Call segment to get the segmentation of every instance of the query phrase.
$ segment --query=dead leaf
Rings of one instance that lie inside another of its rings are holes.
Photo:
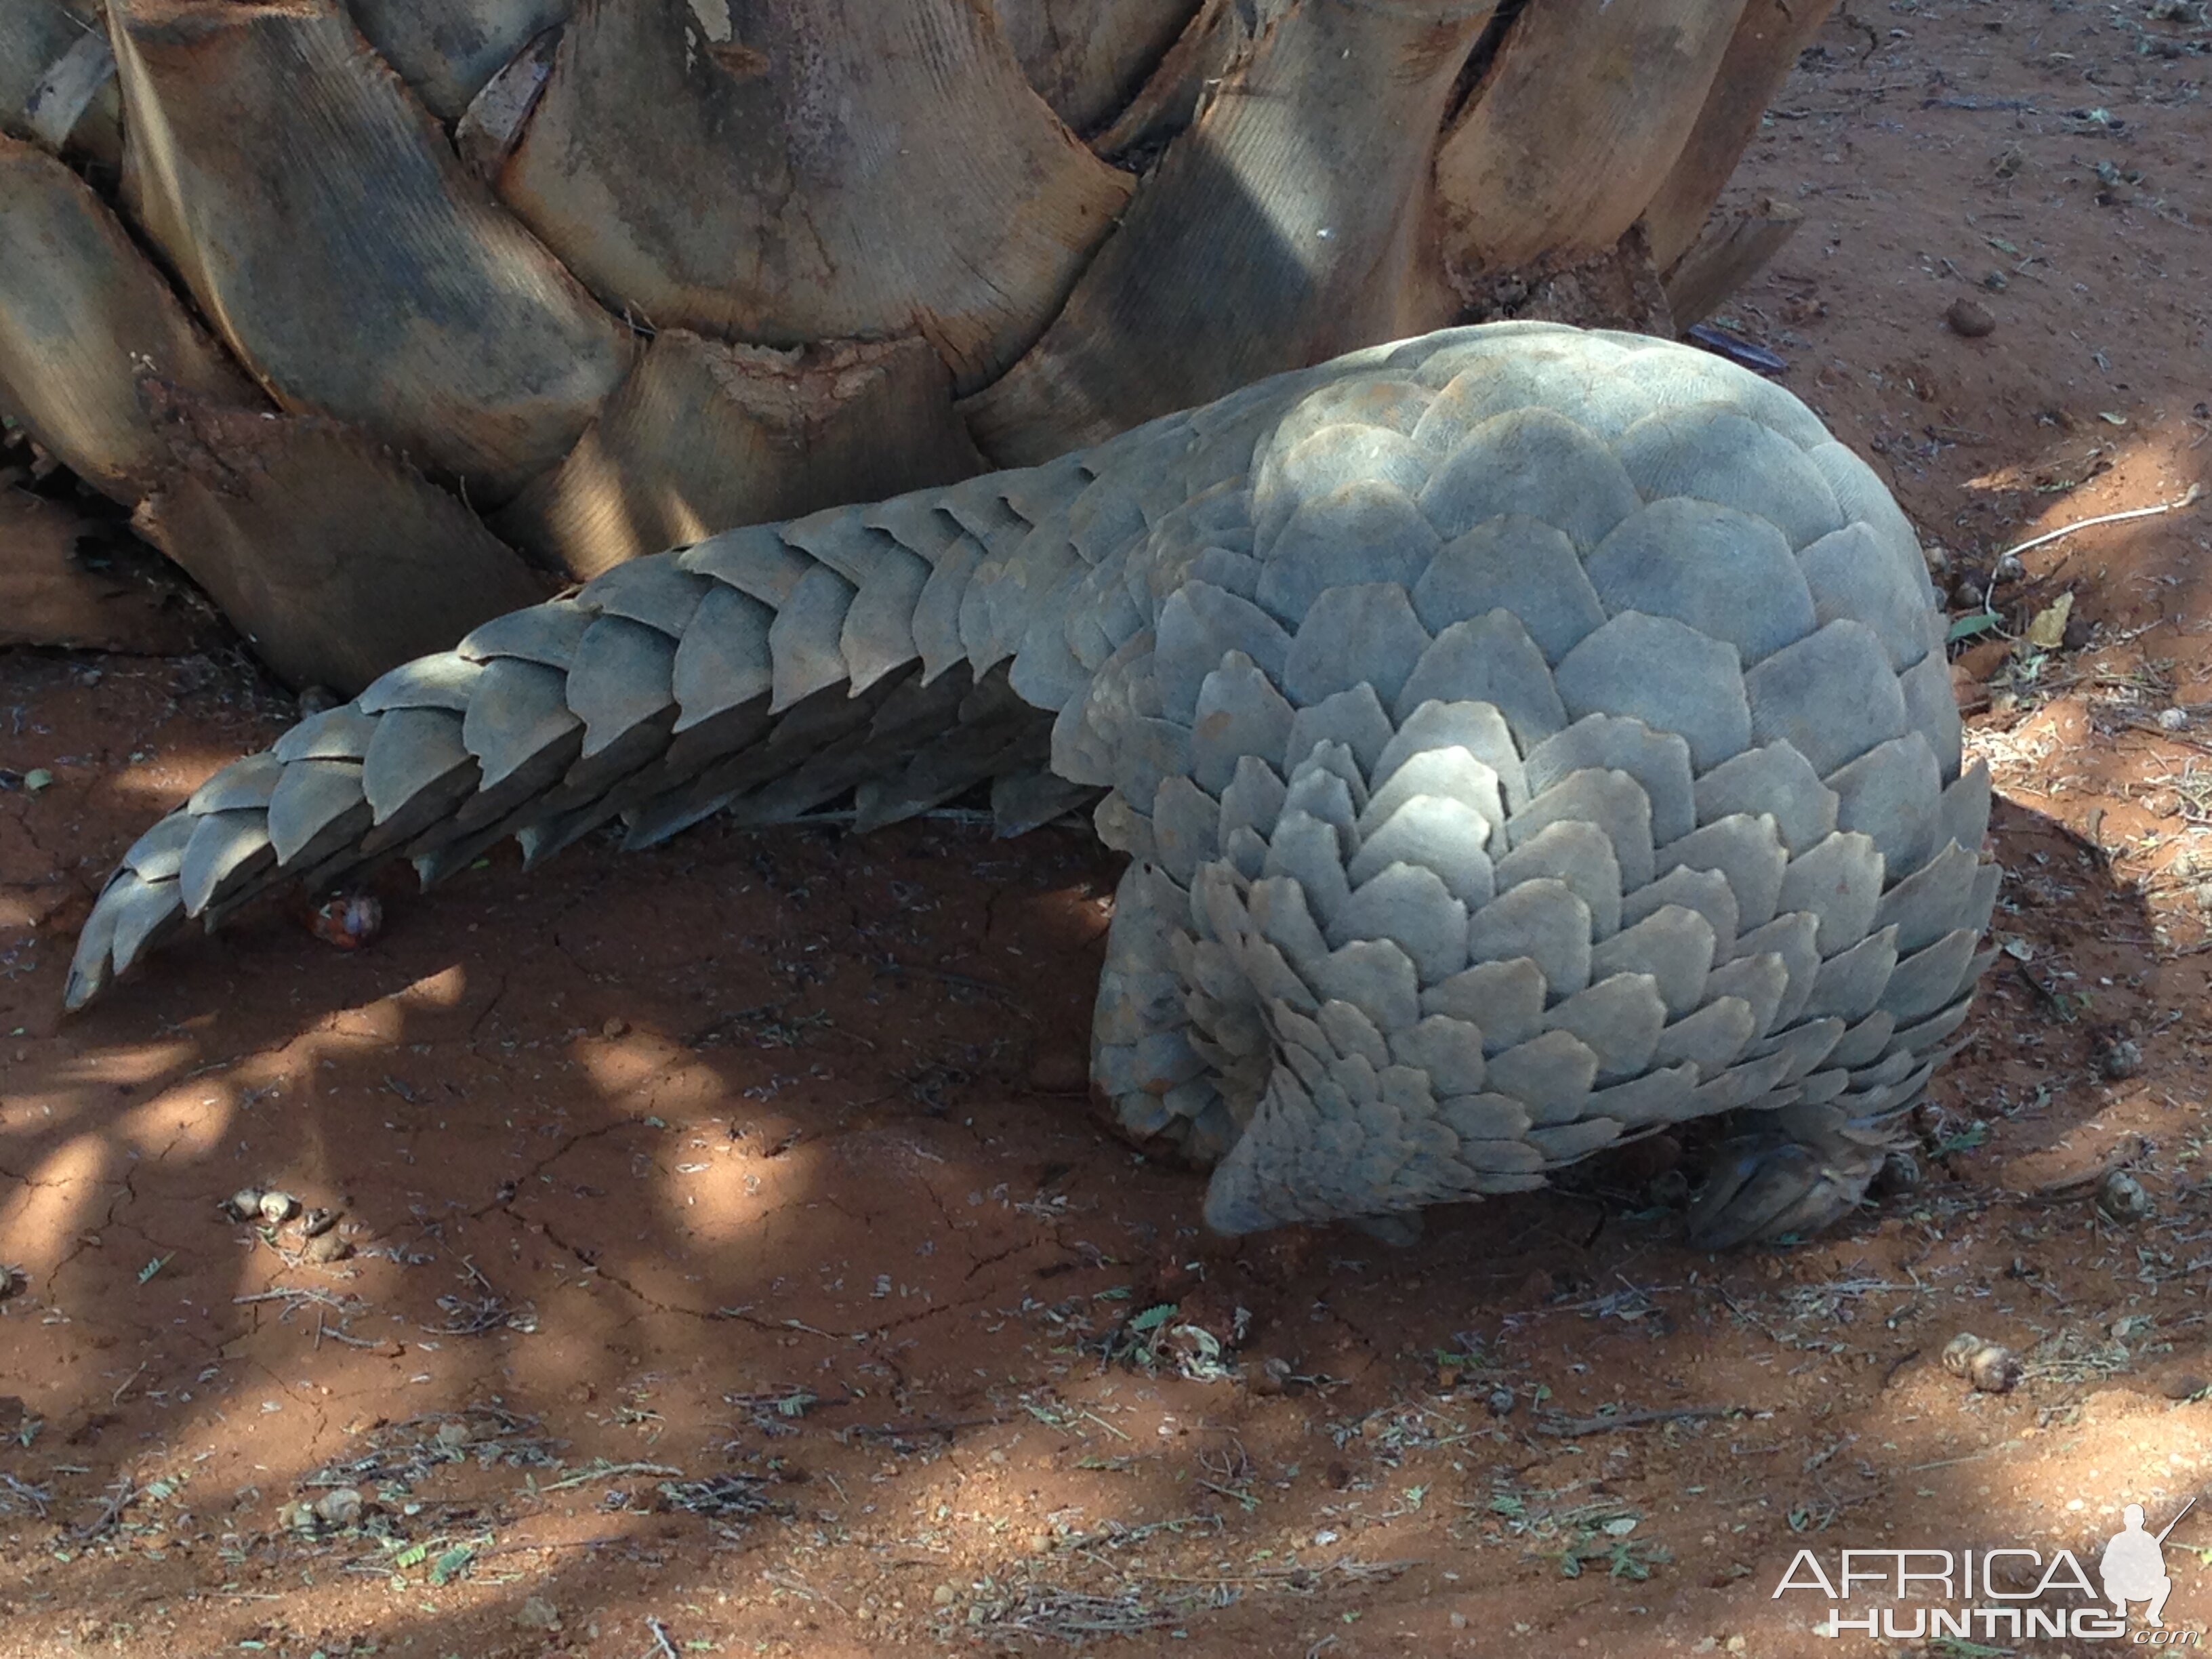
[[[2036,615],[2027,629],[2025,637],[2031,645],[2044,650],[2056,650],[2061,646],[2073,605],[2074,594],[2069,591],[2062,594],[2049,606]]]

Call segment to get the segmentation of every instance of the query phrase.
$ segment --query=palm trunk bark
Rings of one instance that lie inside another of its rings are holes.
[[[0,404],[202,580],[283,678],[349,690],[515,596],[720,530],[1050,458],[1265,374],[1455,321],[1526,315],[1672,332],[1669,301],[1703,309],[1746,267],[1743,237],[1692,252],[1760,112],[1832,0],[16,0],[0,20]]]

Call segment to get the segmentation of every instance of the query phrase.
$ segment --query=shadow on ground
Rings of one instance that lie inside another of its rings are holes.
[[[1820,1613],[1765,1599],[1799,1534],[1867,1542],[1893,1525],[2008,1542],[2102,1523],[2063,1508],[2064,1468],[1991,1502],[1976,1462],[2094,1409],[2202,1439],[2203,1406],[2162,1412],[2202,1327],[2150,1298],[2185,1275],[2196,1189],[2166,1176],[2202,1121],[2175,1093],[2194,1035],[2157,1017],[2202,986],[2197,957],[2160,957],[2142,908],[2075,831],[2001,805],[2004,957],[1962,1055],[1923,1113],[1926,1184],[1840,1235],[1778,1255],[1696,1256],[1617,1168],[1614,1195],[1547,1194],[1448,1213],[1407,1253],[1336,1230],[1226,1243],[1199,1236],[1197,1177],[1145,1163],[1094,1125],[1079,1083],[1113,864],[1074,831],[998,844],[974,825],[935,820],[866,839],[708,829],[636,859],[584,848],[529,876],[498,860],[433,896],[400,899],[372,949],[336,952],[280,907],[175,951],[87,1018],[55,1018],[69,938],[102,871],[156,805],[274,727],[251,680],[185,665],[16,658],[0,670],[0,704],[23,711],[10,750],[52,757],[52,784],[0,800],[6,917],[0,1254],[26,1280],[0,1308],[0,1517],[12,1566],[0,1652],[162,1639],[194,1651],[644,1654],[752,1648],[823,1653],[964,1632],[984,1644],[1179,1629],[1202,1644],[1450,1642],[1516,1622],[1547,1634],[1618,1632],[1642,1607],[1680,1631],[1802,1632]],[[2136,1158],[2166,1218],[2118,1231],[2082,1200],[2033,1193],[2110,1157]],[[219,1212],[233,1191],[274,1187],[339,1214],[345,1260],[308,1261],[298,1228],[257,1230]],[[1972,1396],[1934,1364],[1961,1325],[2027,1352],[2032,1382],[2016,1395]],[[2115,1084],[2100,1058],[2131,1033],[2144,1069]],[[2179,1463],[2128,1492],[2152,1504],[2190,1484]],[[346,1524],[301,1529],[293,1506],[319,1501]],[[2109,1280],[2151,1310],[2111,1316]]]

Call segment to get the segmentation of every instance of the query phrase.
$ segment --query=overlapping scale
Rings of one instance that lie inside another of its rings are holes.
[[[1009,828],[1041,821],[1101,787],[1100,835],[1129,853],[1097,1006],[1093,1075],[1127,1128],[1215,1168],[1207,1213],[1223,1228],[1376,1214],[1526,1186],[1620,1138],[1721,1111],[1765,1127],[1726,1158],[1698,1214],[1701,1237],[1720,1241],[1831,1218],[1863,1190],[1891,1131],[1966,1017],[1999,877],[1982,849],[1990,799],[1985,768],[1964,769],[1929,587],[1910,526],[1872,474],[1784,390],[1703,355],[1635,337],[1512,324],[1449,332],[1283,377],[1042,466],[724,536],[614,568],[574,595],[485,623],[453,651],[405,665],[214,780],[130,850],[87,924],[69,993],[80,1004],[191,914],[213,921],[273,880],[409,856],[432,878],[509,834],[537,858],[617,817],[646,843],[720,809],[770,823],[851,791],[864,828],[989,782]]]

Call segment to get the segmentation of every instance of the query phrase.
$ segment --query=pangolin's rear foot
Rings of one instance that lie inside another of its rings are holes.
[[[1906,1143],[1895,1118],[1851,1120],[1826,1106],[1743,1114],[1736,1130],[1715,1148],[1688,1215],[1687,1236],[1693,1247],[1717,1251],[1753,1243],[1808,1237],[1844,1222],[1863,1203],[1889,1156]]]

